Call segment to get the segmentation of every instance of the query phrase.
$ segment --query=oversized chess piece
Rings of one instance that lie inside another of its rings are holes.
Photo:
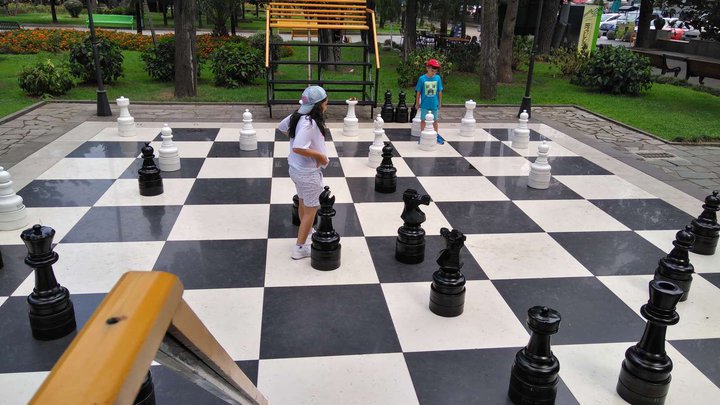
[[[343,135],[349,137],[358,137],[358,130],[359,126],[355,111],[355,107],[358,103],[357,99],[353,98],[344,101],[348,106],[347,114],[343,121]]]
[[[432,151],[436,149],[437,141],[437,134],[433,127],[434,122],[434,118],[432,112],[428,111],[425,117],[425,129],[421,132],[419,146],[420,150]]]
[[[385,123],[389,123],[394,122],[394,108],[392,104],[392,94],[390,90],[386,90],[384,97],[384,103],[381,109],[381,115]]]
[[[413,106],[411,113],[411,136],[418,137],[422,136],[421,135],[421,126],[422,118],[418,112],[418,110]]]
[[[161,170],[155,165],[154,158],[154,150],[147,142],[142,149],[142,155],[143,161],[141,169],[138,170],[139,176],[139,191],[141,196],[153,196],[162,194],[164,190],[161,175],[160,176]]]
[[[159,167],[161,171],[168,172],[177,171],[181,169],[181,164],[177,146],[174,144],[173,139],[172,131],[168,124],[165,124],[161,130],[162,143],[159,149]]]
[[[440,234],[445,238],[446,244],[446,248],[442,250],[437,261],[440,269],[434,272],[431,287],[430,302],[429,307],[432,312],[438,315],[446,317],[452,317],[459,316],[464,311],[465,285],[465,277],[460,271],[463,265],[460,259],[460,252],[467,237],[457,230],[450,231],[446,228],[441,228]]]
[[[409,112],[408,108],[406,104],[406,93],[402,89],[399,93],[399,102],[395,112],[395,122],[403,123],[407,123],[409,120]]]
[[[0,166],[0,231],[14,230],[22,228],[28,224],[27,215],[22,197],[16,194],[13,188],[13,182],[10,173],[6,171]]]
[[[297,194],[292,197],[293,202],[292,211],[292,224],[296,226],[300,226],[301,222],[301,220],[299,216],[299,198]],[[317,223],[318,218],[317,213],[314,219],[313,225],[316,225]]]
[[[381,164],[382,160],[382,150],[384,145],[382,139],[385,134],[383,127],[384,122],[380,114],[378,114],[374,122],[374,141],[369,147],[368,161],[368,165],[373,168],[377,168]]]
[[[551,177],[551,166],[548,161],[548,155],[550,147],[544,139],[538,147],[538,155],[535,161],[530,165],[530,169],[527,186],[535,189],[545,189],[549,188]]]
[[[333,207],[335,200],[335,196],[331,196],[329,187],[325,186],[323,192],[319,195],[320,208],[317,213],[320,219],[318,228],[316,232],[312,234],[311,257],[311,266],[315,269],[325,271],[334,270],[341,266],[341,250],[340,237],[335,230],[332,223],[332,219],[336,213]]]
[[[420,195],[415,189],[407,189],[403,194],[404,207],[401,217],[403,224],[398,230],[398,235],[396,242],[395,258],[402,263],[411,264],[416,264],[424,261],[425,253],[425,232],[421,226],[426,219],[425,214],[419,209],[419,205],[429,205],[431,199],[429,195]]]
[[[375,191],[382,193],[393,193],[396,191],[397,183],[397,169],[393,166],[392,159],[394,149],[390,142],[385,142],[385,145],[382,149],[382,160],[381,165],[376,168],[375,185]]]
[[[692,228],[688,225],[685,229],[677,232],[675,240],[673,243],[674,247],[668,255],[660,260],[657,267],[654,275],[654,279],[660,281],[668,281],[673,283],[683,290],[681,301],[687,300],[692,282],[692,275],[694,272],[694,267],[689,260],[689,250],[691,249],[695,239],[691,232]]]
[[[632,404],[663,404],[669,389],[673,365],[665,350],[665,339],[667,326],[678,324],[679,318],[675,308],[683,293],[679,287],[672,283],[665,281],[651,280],[649,284],[649,302],[641,307],[641,315],[648,321],[639,343],[627,349],[616,388],[617,393],[626,401]]]
[[[718,191],[714,191],[711,195],[707,196],[702,207],[703,211],[698,218],[692,221],[692,231],[695,237],[695,242],[692,248],[692,252],[703,255],[714,255],[720,234],[720,224],[718,224],[717,213],[720,209],[720,196],[718,196]]]
[[[55,277],[52,265],[57,262],[59,257],[53,250],[52,244],[55,233],[55,229],[37,224],[30,229],[26,229],[20,235],[29,252],[25,259],[25,263],[35,271],[35,285],[33,291],[27,298],[29,306],[29,319],[33,337],[39,340],[54,340],[67,335],[76,329],[76,324],[73,304],[70,298],[70,293],[66,288],[59,285]]]
[[[531,333],[528,345],[516,353],[515,360],[512,367],[508,395],[514,404],[554,404],[557,392],[558,374],[560,366],[558,360],[552,352],[550,345],[550,339],[552,335],[558,332],[561,316],[556,310],[542,306],[534,306],[528,310],[528,315],[526,321]]]
[[[476,121],[473,115],[473,111],[476,107],[476,103],[472,100],[467,100],[465,104],[466,111],[464,116],[461,120],[461,126],[459,132],[460,136],[472,137],[475,135],[476,127]]]
[[[122,96],[115,101],[120,109],[120,113],[117,119],[118,127],[118,132],[119,136],[124,137],[131,137],[136,135],[136,128],[134,118],[130,114],[128,109],[130,102],[128,98]]]
[[[243,125],[240,131],[239,140],[239,146],[241,151],[253,151],[258,149],[258,147],[256,131],[253,127],[252,123],[253,119],[251,112],[247,108],[243,114]]]
[[[517,149],[527,149],[529,144],[529,137],[530,131],[528,128],[528,121],[529,115],[524,109],[520,115],[518,127],[514,129],[513,134],[511,146]]]

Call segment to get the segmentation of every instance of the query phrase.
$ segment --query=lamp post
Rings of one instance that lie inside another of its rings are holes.
[[[104,87],[101,65],[99,60],[98,43],[95,30],[92,11],[95,0],[88,0],[87,6],[88,12],[88,23],[90,31],[93,55],[98,89],[97,90],[97,116],[112,116],[112,114],[108,100],[107,93]]]
[[[531,116],[531,97],[530,95],[533,76],[534,62],[537,49],[537,39],[539,35],[539,31],[543,6],[543,0],[539,1],[537,14],[535,31],[534,35],[529,63],[527,80],[525,93],[517,116],[519,117],[522,112],[526,111],[530,119]]]

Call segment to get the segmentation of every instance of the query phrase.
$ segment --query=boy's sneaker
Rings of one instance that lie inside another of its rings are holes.
[[[310,257],[311,253],[311,244],[307,244],[300,246],[294,245],[292,250],[291,257],[291,258],[295,260],[299,260],[308,257]]]
[[[437,143],[441,145],[443,145],[445,142],[445,140],[438,132],[437,137]]]

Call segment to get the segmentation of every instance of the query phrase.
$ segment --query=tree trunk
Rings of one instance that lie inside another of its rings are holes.
[[[135,0],[135,10],[136,30],[137,34],[142,34],[143,26],[143,19],[141,9],[141,5],[140,0]]]
[[[153,46],[157,46],[157,42],[156,35],[153,24],[152,20],[152,16],[150,13],[149,6],[146,0],[142,0],[143,12],[145,12],[146,11],[149,18],[148,24],[151,31],[151,35]]]
[[[497,62],[498,50],[497,46],[498,38],[498,7],[497,0],[483,0],[481,35],[482,40],[481,45],[481,86],[480,90],[482,99],[495,99],[497,94]]]
[[[409,0],[407,4],[405,22],[405,36],[403,42],[403,60],[407,62],[407,55],[416,48],[417,34],[416,35],[418,7],[416,0]]]
[[[164,2],[161,1],[160,3],[162,8],[163,22],[164,27],[167,27],[168,25],[168,21],[167,8]]]
[[[55,5],[55,0],[50,0],[51,11],[52,19],[53,23],[57,24],[58,23]]]
[[[442,35],[446,35],[448,30],[448,16],[444,13],[442,13],[440,17],[439,33]]]
[[[179,98],[197,96],[197,83],[198,65],[196,43],[196,37],[195,20],[197,13],[195,0],[175,0],[176,15],[175,22],[175,96]]]
[[[650,45],[649,30],[650,32],[650,23],[652,18],[653,6],[653,0],[642,0],[640,6],[639,21],[639,25],[637,29],[636,46],[642,48],[648,48]]]
[[[559,10],[561,5],[561,0],[544,0],[542,14],[538,43],[538,55],[546,54],[551,50],[551,45]],[[532,15],[536,15],[536,11],[533,11]]]
[[[340,62],[340,48],[332,46],[321,46],[319,50],[319,59],[323,62]],[[342,41],[342,34],[338,35],[341,30],[320,29],[318,35],[318,41],[322,43],[337,43]],[[336,70],[337,66],[332,64],[322,66],[322,69],[331,70]]]
[[[237,8],[236,4],[233,3],[231,6],[230,21],[231,30],[231,34],[232,36],[236,36],[237,15]]]
[[[498,58],[498,82],[505,83],[510,83],[513,81],[512,62],[512,56],[514,33],[519,3],[519,0],[509,0],[506,11],[503,25],[503,29],[500,44]]]

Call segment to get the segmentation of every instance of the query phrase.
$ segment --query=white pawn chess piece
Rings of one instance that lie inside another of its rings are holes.
[[[528,179],[528,187],[536,189],[545,189],[549,188],[551,176],[551,166],[548,161],[548,154],[550,147],[544,140],[538,147],[538,156],[534,162],[530,166],[530,171]]]
[[[381,114],[378,114],[374,122],[374,139],[373,144],[369,145],[368,165],[372,168],[377,168],[382,162],[382,150],[384,146],[383,137],[385,134],[383,127],[385,121],[381,118]]]
[[[243,126],[240,131],[239,142],[241,151],[250,151],[257,150],[258,148],[256,131],[253,127],[252,122],[252,115],[248,108],[243,114]]]
[[[158,153],[159,156],[158,161],[160,170],[164,172],[180,171],[181,164],[177,146],[173,142],[172,129],[165,123],[161,131],[162,144],[160,146]]]
[[[3,167],[0,167],[0,231],[6,231],[13,230],[22,228],[28,224],[27,215],[22,198],[13,191],[11,176],[9,172],[5,171]]]
[[[529,116],[524,109],[520,115],[518,127],[514,129],[513,134],[511,146],[517,149],[527,149],[529,144],[529,139],[530,131],[528,128],[528,120]]]
[[[118,132],[119,136],[124,137],[132,137],[136,135],[136,128],[134,118],[130,114],[128,108],[131,101],[123,96],[115,100],[120,109],[120,113],[117,119],[118,127]]]
[[[343,123],[343,135],[349,137],[357,137],[359,125],[358,124],[358,119],[355,113],[355,105],[357,105],[358,101],[353,99],[349,99],[345,101],[348,106],[348,111]]]
[[[420,137],[421,135],[421,124],[422,120],[421,116],[420,111],[417,111],[415,116],[412,120],[411,129],[411,136]]]
[[[419,146],[421,150],[432,151],[436,149],[437,141],[437,134],[433,128],[434,120],[433,113],[429,110],[425,117],[425,129],[421,132]]]
[[[472,137],[475,135],[476,127],[476,121],[473,115],[473,111],[476,107],[476,102],[469,100],[465,102],[466,111],[465,116],[461,120],[461,125],[459,133],[460,136]]]

